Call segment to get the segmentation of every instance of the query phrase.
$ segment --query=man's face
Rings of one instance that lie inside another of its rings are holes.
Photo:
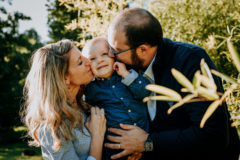
[[[126,44],[127,40],[126,35],[125,37],[125,32],[121,32],[117,33],[117,32],[110,28],[108,34],[108,42],[114,52],[119,52],[125,50],[126,50],[128,51],[123,52],[119,54],[115,55],[115,58],[119,61],[124,63],[136,69],[142,68],[142,66],[143,60],[142,60],[137,56],[136,52],[136,48],[130,49],[129,51],[130,46]]]

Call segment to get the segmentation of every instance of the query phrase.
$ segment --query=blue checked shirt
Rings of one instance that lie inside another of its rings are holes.
[[[109,80],[105,79],[100,79],[96,78],[96,79],[87,85],[85,94],[87,102],[92,105],[97,106],[104,109],[106,114],[107,124],[108,127],[120,128],[119,123],[135,125],[147,131],[148,129],[147,104],[142,102],[143,98],[149,96],[151,92],[145,89],[145,86],[151,82],[133,70],[130,70],[130,74],[124,79],[115,72],[113,74]]]

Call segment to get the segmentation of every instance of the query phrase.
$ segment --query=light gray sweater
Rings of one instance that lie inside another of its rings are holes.
[[[45,129],[45,134],[42,128],[42,131],[40,128],[40,134],[39,134],[42,152],[42,157],[46,160],[97,160],[93,157],[89,155],[90,146],[91,140],[91,136],[89,132],[84,125],[83,128],[84,133],[82,132],[80,128],[77,128],[73,129],[73,133],[76,137],[76,139],[71,138],[70,142],[66,142],[63,138],[64,137],[60,137],[62,141],[62,146],[59,150],[55,151],[52,148],[53,143],[53,139],[51,134],[49,130]],[[85,118],[86,120],[86,115]]]

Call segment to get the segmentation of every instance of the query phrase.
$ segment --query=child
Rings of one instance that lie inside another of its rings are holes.
[[[136,125],[148,132],[147,106],[142,101],[142,99],[150,94],[150,91],[146,90],[145,86],[151,82],[133,70],[127,70],[125,64],[118,62],[114,62],[114,58],[109,57],[109,47],[107,42],[105,38],[98,37],[92,40],[86,44],[82,51],[83,55],[91,60],[91,67],[92,71],[95,76],[95,80],[88,84],[86,88],[85,94],[87,102],[92,105],[96,105],[101,108],[104,108],[106,115],[107,123],[107,127],[120,128],[119,123]],[[103,159],[110,159],[111,156],[120,152],[122,150],[114,150],[106,149],[104,153],[106,157]]]

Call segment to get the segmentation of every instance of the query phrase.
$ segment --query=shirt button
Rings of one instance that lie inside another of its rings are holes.
[[[129,112],[131,112],[130,108],[128,111]]]
[[[141,82],[143,81],[139,81],[139,84],[143,83]]]
[[[122,97],[119,99],[123,100],[125,98]]]
[[[115,85],[113,85],[112,88],[115,88]]]

